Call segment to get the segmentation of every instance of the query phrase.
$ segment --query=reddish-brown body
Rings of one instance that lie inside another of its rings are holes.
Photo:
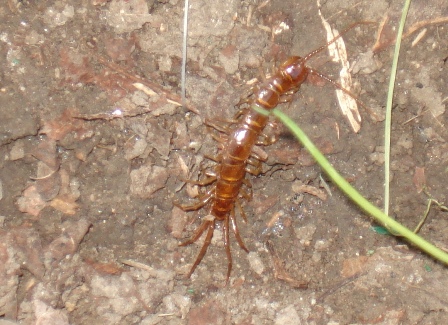
[[[279,67],[277,73],[260,85],[236,124],[224,129],[228,134],[228,141],[223,145],[215,175],[202,182],[192,182],[202,185],[213,183],[212,188],[199,198],[198,203],[191,205],[175,204],[185,211],[196,210],[207,204],[211,201],[210,218],[206,218],[193,236],[187,241],[180,245],[184,246],[193,243],[207,230],[205,242],[199,254],[188,275],[191,275],[204,256],[213,236],[216,221],[223,221],[224,243],[228,260],[227,280],[229,278],[232,266],[232,262],[229,243],[229,228],[231,227],[241,248],[248,252],[239,234],[235,217],[235,204],[238,200],[248,167],[247,166],[254,147],[268,122],[268,116],[260,113],[253,109],[253,105],[266,110],[274,109],[281,100],[284,95],[291,91],[297,91],[311,70],[305,66],[306,59],[294,56],[290,58]]]
[[[184,246],[188,245],[199,239],[203,233],[207,230],[205,241],[188,275],[190,276],[201,261],[211,241],[217,220],[223,222],[224,244],[228,261],[227,281],[229,278],[232,266],[232,261],[229,242],[229,230],[231,226],[239,245],[243,250],[248,251],[240,237],[235,217],[235,205],[242,194],[242,186],[245,181],[246,172],[259,173],[258,169],[249,166],[257,158],[253,153],[253,149],[262,133],[268,122],[268,116],[258,112],[256,107],[266,110],[272,110],[281,102],[285,101],[287,95],[297,91],[310,74],[316,75],[332,83],[333,85],[351,95],[351,93],[344,89],[338,84],[305,65],[306,61],[338,38],[315,50],[303,58],[296,56],[291,57],[281,64],[276,73],[256,88],[255,92],[247,102],[247,107],[241,111],[235,124],[224,126],[217,126],[212,123],[208,124],[222,132],[227,133],[227,141],[223,143],[221,153],[216,159],[218,163],[215,174],[200,182],[190,181],[199,185],[213,184],[211,188],[201,196],[196,204],[189,205],[175,204],[185,211],[196,210],[210,203],[210,212],[190,239],[179,245]],[[341,35],[355,26],[355,24],[344,31]]]
[[[228,142],[222,150],[220,164],[217,170],[215,192],[211,210],[211,214],[219,220],[224,220],[234,208],[234,204],[240,192],[246,172],[247,161],[251,155],[253,147],[262,133],[268,121],[268,117],[256,111],[249,107],[236,126],[231,131]],[[263,109],[268,110],[275,108],[278,104],[282,95],[292,90],[296,91],[305,80],[308,74],[308,68],[304,66],[304,60],[299,57],[291,57],[281,65],[276,74],[264,82],[255,94],[252,105],[255,105]]]

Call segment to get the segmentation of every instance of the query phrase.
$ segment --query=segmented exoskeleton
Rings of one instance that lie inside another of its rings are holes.
[[[217,221],[223,222],[223,233],[225,249],[228,261],[227,280],[229,279],[232,267],[232,260],[229,241],[230,227],[233,232],[239,245],[243,250],[248,251],[240,236],[235,216],[235,205],[240,206],[238,197],[243,196],[241,192],[242,184],[247,183],[245,179],[246,173],[258,174],[261,170],[259,157],[253,153],[254,146],[259,143],[268,143],[266,136],[260,140],[269,119],[267,115],[260,113],[258,109],[270,111],[280,103],[290,100],[291,94],[298,91],[301,85],[309,75],[315,75],[329,82],[349,95],[354,97],[351,93],[343,88],[337,83],[306,65],[307,60],[323,50],[346,32],[360,23],[351,26],[345,30],[341,34],[325,45],[311,52],[304,57],[292,56],[282,63],[274,74],[255,88],[253,93],[245,102],[245,108],[239,111],[235,117],[236,122],[225,126],[215,124],[211,122],[206,123],[222,132],[227,134],[226,141],[222,144],[220,154],[215,158],[217,165],[214,173],[210,173],[206,179],[199,181],[187,181],[201,186],[210,185],[209,189],[197,199],[197,203],[191,205],[175,203],[179,208],[185,211],[197,210],[205,206],[210,206],[210,211],[194,234],[179,246],[185,246],[193,243],[199,239],[203,233],[207,231],[204,243],[188,274],[189,278],[204,256],[211,241]],[[245,215],[241,208],[241,214],[245,220]]]

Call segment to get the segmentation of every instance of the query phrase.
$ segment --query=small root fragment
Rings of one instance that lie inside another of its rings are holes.
[[[269,252],[273,261],[274,267],[274,276],[275,278],[286,282],[292,286],[292,287],[297,288],[306,289],[308,286],[308,282],[302,280],[298,280],[293,278],[288,274],[284,268],[283,261],[279,257],[277,253],[274,248],[273,244],[270,240],[266,240],[266,245]]]

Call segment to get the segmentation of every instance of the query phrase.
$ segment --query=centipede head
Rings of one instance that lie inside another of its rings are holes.
[[[293,56],[289,58],[284,62],[283,62],[279,68],[279,70],[285,78],[289,79],[293,84],[298,85],[302,84],[306,80],[309,71],[307,66],[305,65],[306,61],[304,58],[297,56]]]

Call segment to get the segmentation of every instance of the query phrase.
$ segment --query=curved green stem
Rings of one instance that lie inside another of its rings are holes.
[[[297,138],[310,153],[321,167],[341,190],[353,201],[361,208],[375,219],[379,223],[388,229],[393,233],[403,237],[418,248],[442,262],[448,264],[448,255],[438,248],[385,214],[378,208],[367,200],[340,175],[306,135],[287,115],[277,109],[273,109],[273,113]]]

